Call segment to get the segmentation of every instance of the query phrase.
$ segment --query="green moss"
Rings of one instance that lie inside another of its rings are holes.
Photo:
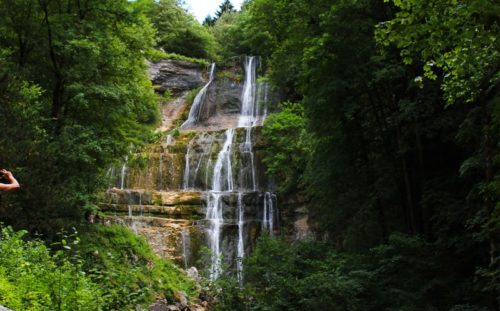
[[[154,198],[153,201],[153,205],[157,206],[161,206],[162,205],[162,201],[161,196],[158,196]]]
[[[177,127],[173,129],[170,132],[170,134],[173,135],[171,136],[175,138],[179,137],[180,133],[179,128]]]
[[[172,101],[173,97],[172,91],[170,89],[166,89],[168,90],[165,90],[160,99],[161,102],[163,102],[167,103],[171,101]]]
[[[243,74],[235,71],[233,70],[221,70],[216,73],[216,77],[218,80],[227,79],[240,83],[243,81]]]
[[[166,54],[162,58],[174,60],[185,61],[189,62],[196,63],[202,66],[207,66],[210,64],[208,60],[197,58],[189,57],[182,55],[174,53],[164,53]]]
[[[146,152],[142,152],[140,153],[136,153],[132,155],[128,162],[128,164],[130,168],[136,168],[140,170],[141,170],[145,169],[148,165],[149,159],[149,154]]]

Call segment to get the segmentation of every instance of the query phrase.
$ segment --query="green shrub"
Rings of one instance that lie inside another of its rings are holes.
[[[103,301],[101,292],[97,285],[85,274],[81,259],[76,253],[72,252],[72,246],[64,238],[60,243],[61,249],[52,253],[40,240],[24,241],[26,231],[15,232],[9,227],[2,229],[0,240],[0,304],[15,310],[31,311],[46,310],[98,310],[100,305]],[[79,240],[75,239],[72,243],[77,244]]]
[[[281,111],[277,113],[272,114],[267,117],[263,127],[262,132],[266,141],[266,147],[263,161],[266,166],[268,174],[274,177],[278,183],[280,192],[284,194],[296,192],[304,188],[304,181],[302,176],[307,162],[309,152],[310,154],[309,146],[311,138],[306,132],[306,119],[304,115],[304,108],[300,103],[284,102],[280,104]]]
[[[136,236],[130,229],[116,225],[109,226],[94,225],[83,228],[80,241],[85,260],[85,269],[89,272],[92,279],[100,285],[105,301],[103,305],[103,310],[124,310],[134,308],[138,304],[147,305],[157,297],[172,299],[174,291],[184,291],[189,296],[194,296],[196,292],[195,283],[184,275],[173,263],[159,258],[143,238]]]

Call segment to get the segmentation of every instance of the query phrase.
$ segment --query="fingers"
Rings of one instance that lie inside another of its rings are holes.
[[[9,177],[12,176],[13,176],[11,172],[5,169],[1,169],[0,172],[1,175],[5,175]]]

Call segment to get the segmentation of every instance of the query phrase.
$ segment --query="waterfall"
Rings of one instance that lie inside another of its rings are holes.
[[[220,200],[222,194],[213,192],[209,192],[207,212],[206,218],[209,222],[208,237],[209,235],[209,245],[211,252],[211,260],[210,275],[210,279],[213,280],[217,279],[221,272],[221,259],[220,240],[221,226],[223,222],[222,208]]]
[[[221,150],[218,155],[214,168],[212,180],[212,191],[232,191],[234,186],[232,174],[231,156],[233,136],[234,136],[234,129],[231,128],[226,130],[226,138]]]
[[[128,159],[126,159],[122,166],[121,170],[120,185],[120,189],[124,189],[125,181],[126,172],[127,166],[126,167],[127,160]]]
[[[184,129],[195,124],[199,120],[202,104],[204,100],[207,91],[214,78],[215,67],[215,63],[212,62],[209,76],[209,80],[196,96],[191,107],[187,120],[182,124],[180,128]]]
[[[254,156],[252,148],[251,133],[256,120],[255,98],[256,90],[256,65],[255,56],[246,57],[245,62],[245,78],[241,100],[242,104],[241,107],[241,111],[238,124],[239,127],[245,127],[245,142],[243,146],[243,151],[250,158],[250,162],[252,185],[252,190],[255,192],[256,188],[255,167],[254,162]]]
[[[184,228],[183,230],[182,228],[181,235],[183,256],[184,268],[187,269],[189,264],[190,252],[189,250],[190,246],[190,239],[189,232]]]
[[[185,158],[185,162],[182,185],[182,190],[187,190],[200,189],[200,182],[205,181],[205,185],[207,184],[208,176],[199,176],[200,169],[205,163],[205,169],[210,165],[211,157],[211,150],[215,137],[214,133],[207,134],[206,132],[201,135],[199,135],[194,138],[188,143]],[[203,187],[205,191],[208,188]]]
[[[210,66],[209,79],[195,97],[187,119],[181,126],[179,136],[168,135],[152,152],[157,155],[159,163],[149,161],[144,173],[137,174],[125,162],[121,168],[121,175],[114,181],[117,187],[136,190],[119,192],[135,199],[128,204],[131,228],[141,231],[140,218],[146,210],[148,216],[157,212],[157,201],[162,207],[173,203],[177,209],[177,197],[187,202],[193,197],[194,206],[204,202],[205,216],[203,221],[194,220],[196,214],[187,226],[203,226],[203,230],[192,230],[176,223],[171,226],[182,229],[174,231],[177,237],[164,243],[178,243],[172,248],[177,251],[174,258],[186,269],[198,258],[199,239],[202,235],[211,251],[208,266],[210,279],[215,280],[221,276],[223,267],[228,267],[242,286],[244,279],[243,259],[251,253],[256,232],[268,232],[271,236],[278,225],[276,214],[276,196],[266,189],[267,182],[259,170],[260,165],[259,148],[253,144],[266,115],[268,98],[274,95],[265,82],[257,81],[259,57],[246,57],[237,63],[235,58],[224,69],[224,79],[219,83],[215,77],[215,63]],[[242,83],[235,78],[240,71],[240,63],[244,68]],[[164,113],[164,119],[179,117]],[[208,119],[204,118],[206,110],[212,112]],[[120,166],[116,167],[116,175],[120,174]],[[195,131],[184,131],[191,128]]]
[[[166,136],[165,143],[167,146],[172,145],[174,141],[172,136],[173,135],[169,134]]]
[[[223,206],[221,200],[222,192],[229,192],[233,190],[233,184],[231,158],[232,143],[234,134],[234,129],[227,129],[224,143],[217,157],[213,172],[211,189],[208,193],[207,212],[206,218],[209,222],[209,227],[208,231],[209,239],[209,244],[211,252],[211,257],[210,278],[213,280],[218,278],[221,272],[221,258],[222,254],[220,246],[221,240],[220,242],[221,227],[224,222],[222,210]]]
[[[275,195],[269,192],[266,192],[264,196],[263,208],[262,229],[264,231],[268,231],[271,236],[274,235],[274,222],[275,208],[274,201],[277,197]]]
[[[242,200],[242,194],[240,191],[238,194],[238,200],[237,204],[238,210],[238,237],[237,242],[238,240],[237,247],[237,277],[240,284],[241,285],[243,281],[243,269],[244,247],[244,241],[243,237],[244,223],[244,208]]]
[[[237,205],[238,217],[237,225],[238,229],[237,245],[236,254],[236,269],[238,279],[241,285],[243,281],[243,264],[242,260],[245,252],[244,243],[244,232],[245,220],[242,190],[249,190],[256,191],[257,187],[256,182],[256,176],[252,140],[252,129],[256,122],[256,109],[255,105],[256,99],[256,57],[247,57],[245,60],[245,78],[241,100],[241,109],[237,127],[245,127],[245,140],[241,147],[241,157],[248,157],[251,171],[250,175],[251,181],[249,186],[243,176],[239,186]],[[212,179],[212,188],[209,192],[208,197],[207,218],[209,221],[209,242],[212,253],[212,258],[210,270],[210,279],[217,279],[221,272],[221,228],[224,223],[221,198],[225,193],[233,191],[234,187],[231,158],[233,139],[235,129],[230,128],[226,130],[226,137],[221,150],[219,153],[214,167]]]
[[[189,143],[187,147],[187,149],[185,157],[185,167],[183,177],[183,183],[182,188],[183,190],[187,190],[189,187],[190,166],[190,159],[191,143]]]
[[[143,193],[139,192],[139,202],[140,214],[141,218],[143,215],[143,211],[142,198],[142,194]]]
[[[160,153],[159,156],[159,166],[158,171],[157,184],[157,188],[158,190],[162,190],[163,172],[163,153]]]
[[[255,56],[246,57],[245,62],[245,80],[243,88],[241,111],[238,124],[238,127],[251,127],[255,120],[255,104],[256,78],[255,80],[256,72],[256,67]]]
[[[245,141],[243,145],[242,151],[244,155],[245,155],[249,158],[250,164],[251,174],[250,172],[251,184],[251,190],[255,191],[257,190],[256,177],[253,148],[251,138],[252,127],[246,127],[245,130]]]

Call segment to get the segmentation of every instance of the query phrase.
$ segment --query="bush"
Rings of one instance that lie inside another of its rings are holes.
[[[0,240],[0,303],[14,310],[34,311],[43,310],[99,310],[99,305],[103,302],[102,293],[98,287],[86,274],[83,269],[81,258],[70,252],[72,248],[64,238],[60,243],[61,249],[52,253],[40,240],[24,241],[26,231],[15,232],[8,226],[2,229]],[[76,245],[78,240],[73,240]]]
[[[224,277],[215,284],[221,288],[212,290],[217,310],[330,310],[334,311],[353,310],[404,310],[408,311],[433,310],[486,310],[482,306],[487,296],[478,290],[481,286],[471,278],[463,277],[460,266],[464,264],[444,254],[438,245],[427,242],[421,238],[400,234],[392,234],[386,244],[382,244],[363,254],[346,253],[337,251],[330,245],[315,241],[303,241],[290,244],[281,240],[265,236],[259,239],[255,252],[244,260],[244,287],[238,286],[233,277]]]
[[[276,178],[278,182],[280,193],[287,194],[296,192],[304,187],[302,177],[308,158],[310,138],[306,132],[304,110],[303,106],[299,103],[284,102],[280,105],[281,112],[272,114],[267,117],[262,131],[267,143],[263,160],[267,168],[267,173]]]
[[[99,284],[104,298],[103,310],[124,310],[134,308],[138,304],[147,305],[157,297],[173,298],[174,291],[185,291],[189,297],[196,295],[195,282],[189,279],[172,262],[158,258],[144,239],[135,235],[130,229],[116,225],[109,226],[93,225],[82,228],[81,241],[81,246],[85,262],[85,269],[94,281]]]

